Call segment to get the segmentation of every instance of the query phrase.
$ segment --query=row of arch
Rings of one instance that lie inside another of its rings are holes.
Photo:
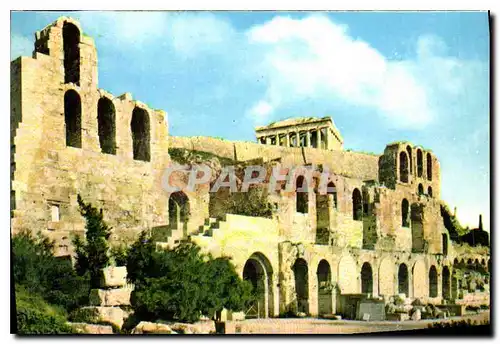
[[[252,254],[246,262],[243,269],[243,278],[251,283],[254,292],[257,296],[257,300],[245,310],[246,318],[267,317],[273,315],[274,300],[273,293],[273,269],[269,260],[260,251]],[[318,314],[331,314],[335,312],[332,301],[338,290],[334,287],[330,265],[327,260],[321,259],[318,264],[316,271]],[[424,297],[435,298],[439,296],[439,278],[438,271],[435,265],[431,265],[429,270],[425,273],[425,265],[420,261],[415,264],[412,270],[415,297]],[[291,268],[293,273],[295,294],[294,296],[295,308],[297,312],[309,313],[309,304],[310,300],[309,289],[309,267],[305,259],[297,258]],[[364,294],[374,294],[374,275],[372,265],[368,262],[364,262],[359,271],[360,291]],[[410,293],[410,272],[406,263],[400,263],[396,274],[397,284],[395,292],[399,294],[404,294],[408,297]],[[448,300],[452,294],[451,272],[448,266],[444,266],[442,270],[442,297]],[[347,279],[352,278],[347,271],[342,271],[341,275],[339,271],[339,279],[345,275]],[[380,287],[379,294],[383,296],[386,291]],[[427,291],[422,290],[421,285],[427,285]],[[386,273],[383,278],[392,277]],[[379,278],[382,278],[382,273],[379,273]],[[382,272],[382,263],[380,268]]]
[[[97,117],[99,142],[102,153],[116,155],[116,112],[112,101],[105,97],[99,99],[97,106]],[[82,148],[82,114],[81,99],[76,90],[67,90],[64,96],[64,107],[66,139],[66,145],[71,147]],[[150,121],[148,113],[145,109],[135,107],[133,111],[130,126],[133,148],[133,156],[134,160],[150,161],[151,157],[150,150]]]
[[[413,167],[412,148],[409,146],[407,146],[406,151],[401,151],[399,155],[399,178],[401,182],[408,183],[409,181],[409,177],[413,172]],[[423,153],[421,149],[417,149],[417,177],[423,177]],[[430,153],[427,153],[426,156],[426,174],[427,180],[432,181],[432,157]]]

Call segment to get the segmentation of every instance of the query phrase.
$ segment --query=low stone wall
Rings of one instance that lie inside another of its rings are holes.
[[[465,294],[463,298],[455,300],[455,303],[459,305],[473,306],[490,305],[490,297],[489,293],[485,292],[477,292],[473,293]]]

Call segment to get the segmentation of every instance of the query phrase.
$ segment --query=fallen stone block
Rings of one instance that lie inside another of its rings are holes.
[[[108,322],[115,325],[120,328],[123,326],[124,320],[126,318],[126,314],[121,308],[117,307],[109,307],[91,306],[89,307],[84,307],[81,309],[91,309],[95,310],[95,316],[92,322],[99,322],[101,321]]]
[[[412,320],[416,321],[421,320],[422,316],[421,318],[421,311],[420,309],[416,309],[413,313],[411,317],[411,321]]]
[[[177,334],[169,325],[165,324],[148,322],[144,321],[141,321],[131,332],[131,334]]]
[[[113,334],[113,331],[112,326],[106,325],[89,324],[85,323],[74,323],[68,322],[67,324],[73,328],[77,333],[86,334]]]
[[[125,266],[119,267],[112,266],[102,269],[101,282],[101,288],[109,288],[124,287],[126,284],[127,270]]]
[[[99,289],[92,289],[89,297],[90,305],[95,306],[111,306],[130,305],[130,298],[132,289],[128,288],[119,288],[117,289],[111,289],[107,290]]]
[[[209,334],[216,333],[216,328],[214,320],[202,320],[192,324],[182,323],[166,323],[173,330],[180,333],[189,334]]]

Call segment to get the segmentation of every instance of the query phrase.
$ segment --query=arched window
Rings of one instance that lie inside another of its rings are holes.
[[[400,162],[400,167],[399,165],[400,171],[400,181],[406,183],[408,182],[409,171],[408,170],[408,158],[406,152],[400,152],[399,160]]]
[[[365,262],[362,267],[361,272],[361,292],[364,294],[369,294],[373,293],[373,282],[372,269],[370,264],[366,262]]]
[[[305,182],[304,176],[298,176],[296,180],[296,212],[303,213],[308,213],[308,189],[307,182],[304,186],[304,180]]]
[[[450,299],[451,295],[451,289],[450,287],[451,283],[451,279],[450,281],[451,276],[449,268],[446,266],[443,267],[442,280],[442,295],[444,299]]]
[[[353,215],[353,219],[356,220],[362,220],[363,214],[362,198],[361,193],[359,189],[355,188],[352,195]]]
[[[410,173],[413,173],[413,161],[412,152],[412,148],[408,145],[406,149],[408,155],[409,163],[409,169]]]
[[[428,196],[431,197],[433,196],[432,188],[430,185],[428,188]]]
[[[134,160],[150,161],[150,125],[149,116],[146,110],[136,107],[133,111],[131,123],[132,138],[133,144],[133,154]]]
[[[438,278],[437,271],[435,267],[436,266],[431,266],[429,273],[429,297],[437,297],[438,295]]]
[[[299,312],[308,313],[309,309],[308,300],[308,267],[306,262],[303,258],[298,258],[295,262],[292,268],[294,274],[295,284],[295,288],[297,304],[297,311]]]
[[[116,135],[115,112],[115,108],[111,100],[103,97],[99,99],[98,104],[98,129],[99,141],[102,153],[111,154],[116,154]]]
[[[424,195],[424,189],[422,184],[420,183],[418,186],[418,195]]]
[[[430,181],[432,181],[432,160],[430,152],[429,154],[428,152],[426,156],[427,168],[427,179]]]
[[[179,223],[186,224],[188,220],[190,212],[189,198],[182,192],[180,191],[171,194],[169,198],[169,204],[168,202],[169,210],[169,221],[171,228],[178,228]]]
[[[324,259],[320,261],[317,270],[318,296],[318,315],[328,314],[332,314],[332,304],[331,271],[329,263]]]
[[[74,83],[79,85],[80,77],[80,51],[79,47],[80,37],[80,32],[78,28],[73,24],[65,22],[63,26],[63,39],[64,61],[64,77],[65,83]]]
[[[417,175],[418,177],[422,177],[423,173],[423,154],[421,150],[419,148],[417,151]]]
[[[64,99],[65,126],[66,132],[66,146],[69,146],[78,148],[82,148],[81,133],[81,102],[80,97],[76,91],[72,90],[68,90],[65,94]]]
[[[402,227],[409,227],[410,225],[409,217],[410,209],[409,201],[407,199],[403,199],[401,205],[402,223]]]

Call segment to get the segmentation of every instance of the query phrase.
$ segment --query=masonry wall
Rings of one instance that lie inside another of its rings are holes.
[[[65,84],[62,54],[61,28],[64,22],[64,17],[49,28],[47,41],[50,48],[50,56],[36,52],[33,58],[21,57],[12,63],[13,73],[19,81],[11,83],[13,98],[20,99],[21,109],[13,102],[12,121],[17,129],[12,131],[12,143],[14,171],[12,175],[12,189],[15,194],[15,207],[13,211],[12,228],[13,232],[25,229],[40,231],[59,241],[60,254],[69,253],[71,233],[82,233],[84,226],[83,220],[78,211],[76,197],[80,193],[84,200],[105,209],[105,218],[113,229],[113,240],[128,241],[140,230],[155,224],[166,224],[168,217],[168,198],[161,186],[161,176],[169,162],[168,149],[168,128],[163,111],[150,109],[127,94],[117,98],[97,88],[97,56],[91,39],[82,35],[81,52],[80,86],[70,83]],[[136,106],[146,110],[149,116],[151,131],[151,162],[134,160],[132,151],[131,122],[132,111]],[[97,101],[103,96],[111,99],[116,110],[116,155],[102,153],[99,142],[97,116]],[[82,148],[66,146],[64,107],[64,95],[67,90],[74,90],[79,94],[81,101],[81,126]],[[51,221],[51,206],[59,207],[60,221]]]

